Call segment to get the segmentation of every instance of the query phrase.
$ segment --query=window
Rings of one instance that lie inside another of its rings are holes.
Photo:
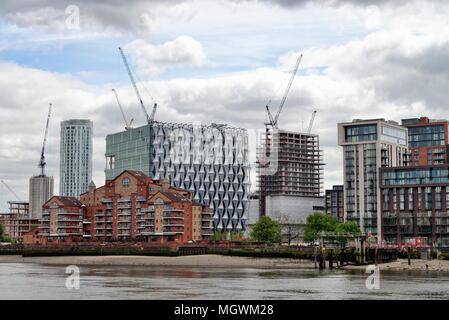
[[[129,182],[130,184],[129,178],[124,178],[122,181],[123,188],[124,187],[129,187]]]

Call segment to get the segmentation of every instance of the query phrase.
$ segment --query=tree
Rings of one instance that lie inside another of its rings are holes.
[[[287,214],[282,213],[277,216],[277,220],[280,224],[282,241],[287,240],[288,245],[292,245],[291,244],[292,241],[300,238],[302,234],[302,229],[303,225],[299,220],[295,219],[294,219]]]
[[[361,235],[361,231],[360,228],[355,222],[351,221],[346,221],[348,222],[341,223],[336,225],[335,232],[337,234],[341,234],[342,236],[338,236],[338,241],[343,245],[341,246],[345,247],[348,241],[348,237],[343,235],[345,235],[357,236]]]
[[[315,212],[307,217],[304,233],[304,242],[311,242],[317,240],[320,232],[331,232],[335,231],[336,226],[336,222],[333,218],[329,216],[319,212]]]
[[[217,232],[216,230],[213,236],[214,240],[222,240],[223,234],[222,236],[222,232],[217,230]]]
[[[4,240],[4,228],[2,224],[0,224],[0,242],[3,242]]]
[[[256,241],[268,243],[279,243],[281,240],[281,233],[280,226],[278,222],[273,220],[267,216],[261,216],[258,220],[254,225],[251,232],[251,238],[255,239]]]

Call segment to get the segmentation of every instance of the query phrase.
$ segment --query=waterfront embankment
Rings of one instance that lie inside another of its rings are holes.
[[[118,256],[58,256],[36,257],[23,257],[19,255],[6,255],[0,256],[0,263],[31,263],[53,265],[76,265],[80,266],[85,265],[125,266],[156,266],[179,267],[225,267],[248,268],[267,268],[272,269],[293,268],[297,269],[314,268],[314,262],[310,260],[293,259],[283,258],[256,258],[232,256],[226,256],[210,254],[206,255],[178,256],[168,257],[170,256],[126,256],[122,255]]]

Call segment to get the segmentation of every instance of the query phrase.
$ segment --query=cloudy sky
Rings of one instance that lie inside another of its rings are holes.
[[[291,70],[299,53],[305,55],[279,121],[280,129],[299,130],[307,127],[312,111],[318,110],[313,131],[319,134],[325,161],[325,187],[342,182],[341,152],[337,144],[337,123],[355,118],[382,117],[398,121],[402,118],[425,115],[436,118],[449,118],[447,93],[449,88],[449,7],[448,1],[324,0],[319,1],[269,0],[175,0],[169,1],[155,0],[101,1],[1,0],[0,8],[0,178],[4,180],[24,199],[28,199],[28,178],[37,173],[48,103],[53,103],[54,111],[50,126],[47,154],[47,172],[55,177],[55,191],[59,191],[59,139],[60,121],[71,118],[88,118],[94,120],[94,180],[98,186],[104,182],[104,167],[105,135],[124,129],[124,123],[110,88],[117,88],[127,113],[138,125],[146,123],[137,103],[117,48],[122,46],[138,79],[143,98],[149,107],[155,99],[159,106],[155,119],[161,121],[221,123],[248,128],[250,134],[261,129],[266,118],[265,105],[270,101],[274,112],[280,100]],[[0,185],[0,210],[6,209],[6,201],[14,197]],[[255,161],[255,148],[251,149],[251,160]]]

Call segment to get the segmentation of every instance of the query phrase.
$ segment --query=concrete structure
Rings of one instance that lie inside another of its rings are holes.
[[[43,204],[51,198],[54,194],[54,182],[53,177],[38,175],[30,178],[29,183],[29,207],[30,217],[34,219],[40,219],[42,216],[42,208]]]
[[[248,201],[250,165],[248,159],[248,138],[246,129],[228,127],[222,124],[202,125],[197,125],[153,122],[155,123],[109,135],[106,139],[106,168],[105,172],[107,181],[113,179],[124,170],[135,170],[140,171],[154,179],[164,179],[169,181],[171,186],[188,190],[192,193],[193,201],[208,205],[213,215],[213,223],[214,229],[222,231],[244,231],[248,220]]]
[[[407,164],[407,129],[392,121],[387,121],[383,119],[357,120],[350,122],[338,124],[338,144],[343,147],[344,206],[344,220],[357,222],[364,233],[374,235],[380,233],[382,225],[382,215],[379,176],[379,170],[384,167],[403,166]],[[377,240],[381,242],[381,236]]]
[[[9,201],[9,213],[0,214],[0,222],[4,227],[4,234],[12,239],[22,242],[24,234],[28,232],[33,228],[37,227],[40,221],[36,219],[30,219],[29,214],[29,206],[28,202],[16,201]]]
[[[448,128],[448,120],[433,120],[426,117],[420,117],[422,118],[404,119],[402,121],[402,125],[408,128],[409,165],[414,166],[420,165],[445,164],[449,163],[448,150],[449,139]]]
[[[251,231],[253,226],[258,220],[260,216],[259,213],[259,198],[257,193],[253,193],[248,196],[248,216],[247,227],[244,236],[249,237]]]
[[[257,176],[259,199],[259,214],[274,217],[287,214],[293,220],[300,220],[304,221],[305,217],[315,211],[324,211],[324,205],[322,194],[323,157],[322,152],[319,148],[319,135],[273,129],[266,133],[262,140],[257,156]]]
[[[382,201],[383,239],[388,243],[395,243],[399,244],[412,242],[419,237],[425,238],[428,244],[440,247],[449,247],[449,164],[431,165],[415,167],[404,167],[382,168],[380,176]]]
[[[88,190],[88,186],[92,178],[92,158],[93,148],[92,144],[93,128],[92,120],[85,120],[73,119],[61,122],[60,147],[60,187],[59,192],[61,196],[70,196],[79,197],[80,194]]]
[[[307,216],[315,212],[324,212],[324,197],[302,197],[292,196],[272,195],[266,196],[266,215],[276,220],[287,220],[291,223],[301,224],[305,224]]]
[[[336,221],[340,223],[344,222],[344,185],[335,185],[330,189],[325,190],[325,211],[326,215],[330,216]]]
[[[104,186],[97,188],[92,183],[87,193],[82,194],[80,198],[85,207],[85,220],[90,221],[90,225],[85,224],[84,233],[84,238],[93,241],[112,241],[116,240],[127,241],[141,241],[159,243],[171,242],[176,243],[186,243],[190,241],[198,241],[207,239],[213,234],[211,214],[208,206],[200,204],[192,200],[192,193],[188,190],[172,187],[164,180],[153,180],[141,172],[126,170],[114,179],[106,181]]]

